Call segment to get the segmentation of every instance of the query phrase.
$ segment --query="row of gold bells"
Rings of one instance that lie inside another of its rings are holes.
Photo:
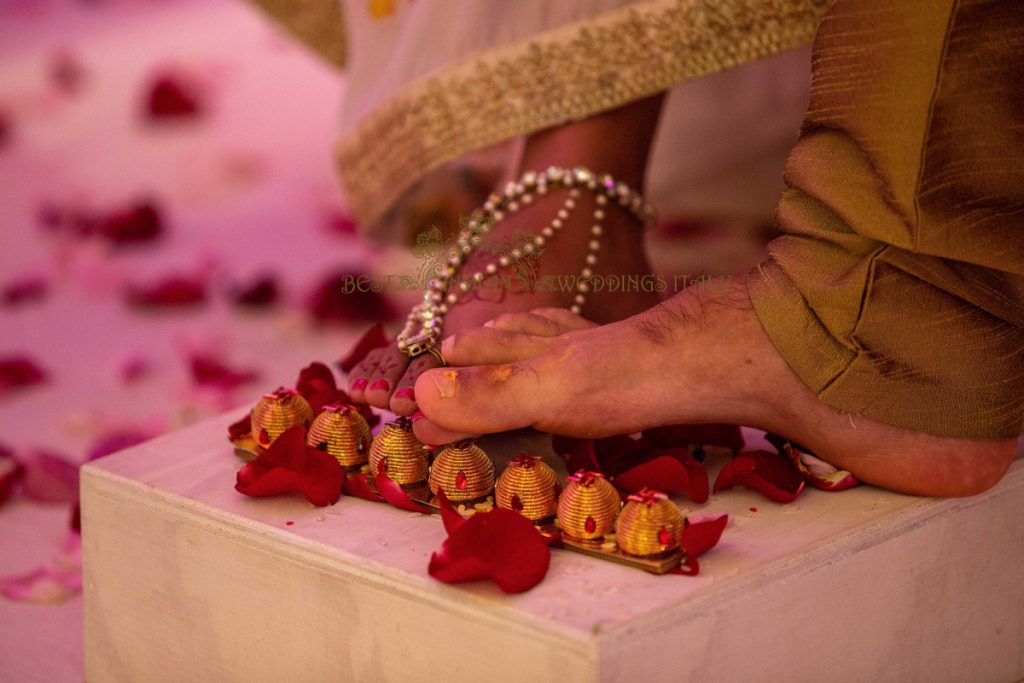
[[[681,512],[669,499],[652,497],[627,501],[623,507],[617,490],[599,474],[581,472],[572,476],[563,490],[554,471],[539,458],[522,455],[510,462],[496,483],[493,461],[473,442],[444,447],[430,464],[427,448],[413,436],[410,419],[402,418],[384,425],[375,439],[363,415],[347,404],[329,405],[313,420],[312,408],[295,390],[281,389],[263,396],[251,413],[253,435],[264,449],[289,427],[299,424],[308,427],[307,444],[330,453],[348,470],[368,464],[373,478],[383,469],[391,480],[409,489],[427,483],[433,496],[441,489],[453,503],[467,503],[482,500],[494,492],[496,506],[516,511],[538,524],[553,518],[569,539],[599,543],[615,530],[618,547],[628,554],[644,557],[659,555],[679,549],[684,522]]]

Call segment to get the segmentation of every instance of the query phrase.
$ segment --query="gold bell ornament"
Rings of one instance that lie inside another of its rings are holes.
[[[252,434],[257,444],[262,448],[268,448],[278,436],[288,429],[296,425],[301,425],[308,428],[313,420],[312,408],[303,396],[296,390],[282,387],[263,396],[254,407],[251,414]]]
[[[429,486],[432,493],[436,496],[439,489],[443,489],[448,499],[454,503],[465,503],[484,499],[494,491],[495,474],[493,461],[484,451],[471,441],[445,447],[437,454],[430,468]]]
[[[373,440],[369,454],[369,466],[371,475],[375,478],[381,471],[385,472],[388,478],[400,485],[409,486],[422,483],[428,479],[428,460],[426,448],[412,433],[412,421],[405,417],[400,417],[384,425]]]
[[[648,489],[644,489],[629,496],[619,516],[616,526],[618,547],[624,552],[639,557],[654,557],[673,552],[680,548],[684,524],[684,516],[667,495],[661,492]]]
[[[561,488],[554,470],[539,457],[521,453],[513,460],[509,462],[497,482],[495,489],[495,501],[497,506],[515,511],[535,522],[546,520],[555,516]]]
[[[557,524],[570,539],[593,541],[599,540],[613,530],[621,502],[618,492],[604,477],[601,473],[585,470],[580,470],[568,477],[566,486],[559,499],[557,509]]]
[[[371,430],[365,419],[354,406],[340,401],[324,407],[323,411],[313,421],[306,438],[307,445],[327,452],[336,458],[343,467],[356,468],[367,462],[372,440]]]

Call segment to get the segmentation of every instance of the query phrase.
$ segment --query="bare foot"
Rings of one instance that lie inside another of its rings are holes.
[[[829,462],[872,484],[911,494],[941,496],[970,496],[992,487],[1004,475],[1016,450],[1016,440],[980,441],[946,438],[899,428],[838,411],[819,401],[776,352],[754,313],[744,283],[739,282],[726,292],[684,292],[644,313],[614,324],[595,326],[567,312],[541,311],[503,318],[494,325],[460,333],[445,341],[443,354],[454,367],[428,371],[415,383],[418,401],[425,418],[415,421],[416,436],[428,443],[443,443],[473,435],[529,427],[557,434],[586,437],[632,433],[656,426],[692,423],[731,423],[758,427],[790,437]]]

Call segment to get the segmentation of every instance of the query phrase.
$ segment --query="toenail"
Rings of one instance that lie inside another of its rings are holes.
[[[368,380],[365,378],[357,378],[351,385],[351,390],[361,390],[365,388],[367,384]]]
[[[406,387],[396,392],[394,396],[395,398],[404,399],[411,401],[415,401],[414,393],[414,389],[411,387]]]
[[[411,421],[415,422],[424,417],[425,417],[421,410],[416,410],[410,417]]]
[[[387,380],[383,379],[379,379],[372,383],[369,388],[371,390],[379,390],[388,391],[390,388],[390,384]]]

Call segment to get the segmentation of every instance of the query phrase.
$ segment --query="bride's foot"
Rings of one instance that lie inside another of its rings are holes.
[[[829,462],[881,487],[914,494],[942,496],[972,495],[993,486],[1007,470],[1016,449],[1016,440],[976,441],[940,437],[884,424],[836,410],[819,401],[788,367],[761,328],[743,284],[738,283],[726,292],[685,292],[644,313],[618,323],[594,327],[567,312],[544,311],[502,318],[496,325],[459,333],[444,343],[443,355],[456,367],[428,371],[416,383],[417,399],[426,418],[415,421],[416,434],[427,443],[442,443],[472,435],[528,427],[563,435],[597,437],[635,432],[667,424],[722,422],[759,427],[792,438]]]
[[[585,267],[597,278],[604,278],[605,287],[587,294],[584,313],[598,322],[609,324],[654,306],[659,300],[643,249],[642,227],[630,213],[612,202],[598,207],[595,194],[584,189],[576,200],[576,207],[561,222],[557,234],[547,240],[540,255],[506,267],[461,296],[444,318],[445,335],[477,327],[496,317],[544,307],[569,307],[578,295],[576,283]],[[386,347],[373,352],[349,374],[351,398],[407,416],[417,409],[413,386],[420,374],[439,365],[434,357],[424,353],[411,361],[395,347]],[[481,246],[461,268],[457,276],[463,278],[483,269],[539,233],[557,217],[569,192],[565,187],[557,187],[497,225],[486,235]],[[594,210],[604,213],[603,224],[595,229]],[[592,253],[592,242],[598,240],[599,251]]]

